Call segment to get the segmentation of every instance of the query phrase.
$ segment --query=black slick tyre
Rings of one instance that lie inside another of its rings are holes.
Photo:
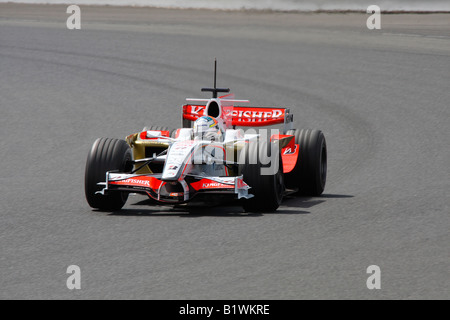
[[[327,173],[327,152],[326,141],[324,135],[321,130],[301,129],[288,130],[287,135],[295,135],[295,143],[299,145],[299,155],[296,165],[292,171],[285,174],[286,188],[299,189],[299,195],[312,196],[318,196],[322,194],[325,188]]]
[[[125,204],[129,193],[117,191],[111,191],[104,195],[96,194],[96,192],[101,190],[105,187],[97,184],[100,182],[104,182],[106,177],[106,172],[116,170],[120,172],[126,172],[132,169],[130,162],[132,159],[132,153],[130,148],[124,140],[105,138],[99,138],[94,143],[87,157],[85,172],[85,194],[88,204],[93,208],[105,211],[111,211],[120,210]]]
[[[241,159],[239,167],[239,171],[243,176],[244,181],[252,188],[249,191],[254,197],[242,200],[242,205],[245,211],[250,212],[274,212],[280,205],[283,197],[284,189],[284,177],[281,158],[278,145],[275,145],[274,148],[270,148],[270,144],[265,141],[263,142],[253,142],[245,146],[244,154],[240,155],[245,159]],[[272,154],[272,149],[277,152]]]

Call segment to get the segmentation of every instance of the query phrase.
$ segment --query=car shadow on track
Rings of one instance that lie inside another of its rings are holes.
[[[187,205],[171,206],[164,206],[145,201],[141,201],[131,205],[134,206],[149,206],[145,208],[125,208],[119,211],[112,212],[108,215],[119,216],[144,216],[149,217],[176,216],[186,218],[211,217],[260,217],[269,214],[309,214],[309,212],[297,210],[296,211],[290,210],[284,210],[280,209],[273,213],[256,213],[244,212],[243,208],[236,202],[224,204],[216,204],[196,203]]]
[[[331,194],[323,194],[318,197],[311,197],[291,195],[285,196],[283,200],[282,207],[297,208],[307,209],[315,206],[325,202],[329,199],[337,199],[352,198],[355,196],[351,195]]]
[[[110,216],[130,216],[149,217],[176,216],[186,218],[209,217],[259,217],[267,215],[282,214],[286,214],[290,215],[297,214],[309,214],[312,212],[301,209],[309,209],[330,199],[352,198],[354,196],[348,195],[325,194],[320,197],[310,197],[286,196],[281,206],[276,212],[266,213],[253,213],[245,212],[237,201],[230,203],[190,203],[186,205],[166,206],[159,205],[151,199],[147,199],[130,204],[133,206],[145,206],[145,208],[127,208],[109,213]]]

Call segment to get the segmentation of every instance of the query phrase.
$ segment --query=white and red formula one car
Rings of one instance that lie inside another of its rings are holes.
[[[141,193],[163,204],[179,204],[188,202],[195,197],[211,199],[227,197],[239,199],[245,211],[254,212],[272,212],[278,208],[286,192],[315,196],[322,194],[326,183],[327,161],[327,152],[325,139],[321,130],[293,129],[293,116],[288,108],[235,106],[236,103],[248,103],[248,100],[235,100],[233,93],[218,97],[218,93],[229,93],[230,89],[216,88],[216,71],[214,77],[214,88],[203,88],[202,91],[212,92],[212,99],[186,99],[191,103],[182,106],[182,128],[173,130],[158,126],[146,127],[140,132],[127,136],[125,140],[102,138],[96,140],[88,155],[85,174],[85,192],[88,203],[93,208],[108,211],[120,210],[126,202],[129,193]],[[260,128],[275,125],[282,128],[266,130]]]

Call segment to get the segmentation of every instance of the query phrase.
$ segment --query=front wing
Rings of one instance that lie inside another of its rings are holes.
[[[250,188],[243,180],[243,176],[231,177],[220,177],[188,175],[183,180],[175,181],[165,181],[161,180],[161,174],[125,174],[121,173],[107,172],[105,181],[97,184],[105,187],[96,193],[103,195],[112,191],[122,191],[132,193],[142,193],[159,202],[176,204],[189,201],[199,193],[222,194],[227,194],[237,196],[237,199],[254,197],[247,192]]]

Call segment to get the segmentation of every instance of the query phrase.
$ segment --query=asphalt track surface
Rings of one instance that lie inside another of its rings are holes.
[[[381,30],[368,31],[365,14],[297,14],[82,7],[82,30],[66,30],[65,6],[1,5],[0,10],[0,128],[1,138],[0,199],[1,203],[0,244],[0,299],[402,299],[449,299],[449,237],[450,38],[449,15],[385,15]],[[84,164],[91,145],[97,137],[123,138],[147,125],[180,126],[180,108],[186,97],[206,97],[199,89],[212,84],[213,57],[219,60],[218,86],[230,86],[237,98],[250,99],[253,105],[290,106],[299,128],[319,128],[325,133],[329,152],[328,181],[324,195],[316,198],[287,198],[276,214],[245,214],[238,205],[178,208],[145,205],[145,197],[133,196],[121,212],[105,213],[90,210],[84,198]],[[81,267],[81,290],[68,291],[66,269],[70,264]],[[368,290],[366,267],[377,264],[381,270],[381,290]]]

